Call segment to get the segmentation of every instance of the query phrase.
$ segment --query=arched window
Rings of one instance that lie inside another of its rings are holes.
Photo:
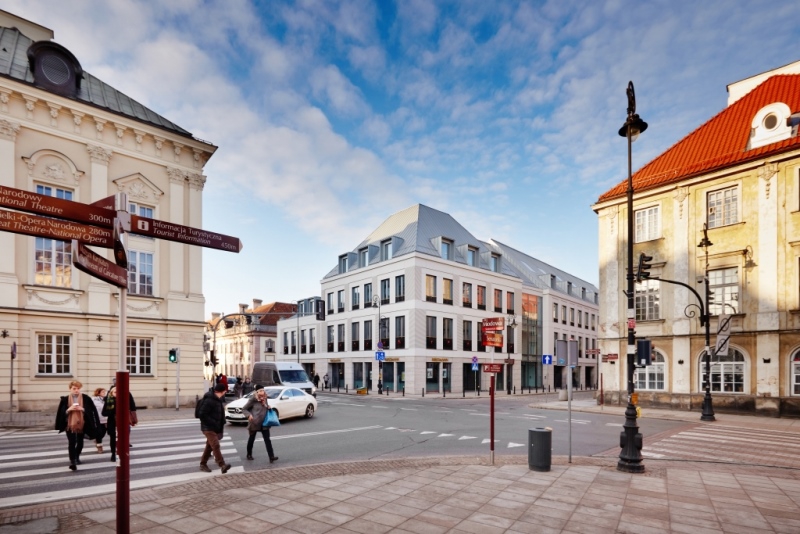
[[[722,356],[714,355],[711,359],[711,392],[737,393],[744,393],[745,371],[745,357],[741,352],[733,348],[729,348],[727,356]],[[704,390],[706,377],[705,370],[705,355],[699,358],[700,371],[699,375],[701,378],[700,390]]]
[[[663,355],[656,351],[654,351],[651,365],[644,368],[636,368],[634,375],[634,381],[637,390],[664,390],[665,386],[665,360]]]
[[[797,350],[794,355],[791,362],[791,395],[800,395],[800,350]]]

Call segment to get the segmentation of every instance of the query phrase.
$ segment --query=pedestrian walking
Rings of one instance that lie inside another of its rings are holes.
[[[254,390],[254,386],[249,377],[245,377],[244,383],[243,386],[243,395],[246,395],[250,393]]]
[[[258,387],[255,394],[249,398],[242,411],[244,415],[248,418],[248,424],[249,438],[247,444],[247,460],[254,460],[252,455],[256,434],[260,431],[266,447],[270,463],[277,461],[278,457],[274,455],[270,437],[270,428],[262,426],[265,418],[269,409],[266,392],[262,387]]]
[[[320,379],[319,375],[315,373],[313,379],[313,381],[315,388],[319,388],[320,380]]]
[[[237,399],[242,397],[244,384],[240,376],[236,376],[236,381],[234,387],[234,394]]]
[[[81,464],[80,457],[83,447],[85,434],[93,439],[99,425],[99,417],[92,399],[87,395],[81,393],[82,383],[76,380],[69,382],[69,394],[61,397],[56,416],[55,428],[60,433],[65,431],[68,439],[69,469],[75,471],[77,465]]]
[[[330,376],[326,373],[323,378],[324,386],[326,388],[328,388],[329,377]]]
[[[225,423],[223,398],[228,386],[221,384],[216,384],[213,391],[206,393],[201,400],[201,404],[198,408],[197,414],[201,424],[201,430],[206,439],[205,447],[200,462],[200,471],[212,472],[207,463],[212,454],[222,473],[226,473],[232,466],[224,461],[220,448],[220,440],[223,436],[223,431]]]
[[[93,404],[95,405],[96,410],[99,415],[99,422],[100,424],[96,433],[95,439],[97,452],[99,454],[103,454],[103,448],[102,441],[107,432],[107,426],[106,428],[107,417],[102,414],[105,401],[106,392],[106,388],[96,388],[92,397]]]
[[[110,461],[115,462],[117,449],[117,415],[117,405],[116,386],[112,385],[109,389],[104,401],[104,403],[101,414],[107,417],[106,427],[109,437],[111,454]],[[131,427],[139,423],[136,414],[136,407],[134,399],[129,391],[129,408],[130,416],[129,423]],[[132,447],[129,437],[129,442],[128,446]]]

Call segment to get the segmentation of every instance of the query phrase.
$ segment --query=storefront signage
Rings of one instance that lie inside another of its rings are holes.
[[[500,363],[494,364],[490,363],[488,364],[483,364],[482,366],[483,372],[488,373],[498,373],[502,372],[503,364],[498,364]]]
[[[387,362],[399,362],[401,358],[397,357],[386,357],[384,361]]]
[[[341,359],[328,359],[329,363],[340,363],[341,361]]]
[[[497,333],[485,332],[482,336],[482,341],[485,346],[498,347],[503,347],[503,337],[502,333]]]
[[[498,331],[503,331],[505,328],[505,317],[497,317],[495,318],[487,318],[482,320],[481,327],[483,332]]]
[[[447,358],[432,358],[431,361],[434,362],[447,362],[450,360]]]
[[[618,360],[618,354],[608,354],[603,357],[607,359],[608,360]]]

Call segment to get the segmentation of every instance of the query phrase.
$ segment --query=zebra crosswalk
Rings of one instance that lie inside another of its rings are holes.
[[[116,489],[116,462],[111,462],[107,437],[105,441],[105,453],[98,454],[93,442],[86,439],[78,471],[68,470],[67,440],[65,436],[54,431],[8,432],[0,435],[0,509],[78,497],[113,493]],[[130,450],[130,488],[135,489],[163,484],[194,480],[219,475],[218,469],[209,473],[199,472],[199,461],[206,439],[197,431],[197,419],[185,419],[140,424],[131,431],[131,441],[134,445]],[[221,442],[221,450],[227,462],[232,464],[231,472],[243,472],[244,468],[230,436],[226,433]]]
[[[800,467],[800,433],[788,431],[763,429],[751,429],[714,423],[695,426],[663,438],[645,443],[642,452],[643,458],[693,460],[746,463],[792,467]]]

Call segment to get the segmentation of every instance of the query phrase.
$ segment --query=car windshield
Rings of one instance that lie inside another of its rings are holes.
[[[281,370],[280,372],[281,382],[287,383],[310,382],[305,370]]]

